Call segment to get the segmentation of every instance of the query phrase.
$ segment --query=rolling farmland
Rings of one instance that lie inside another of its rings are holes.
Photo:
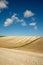
[[[10,36],[6,37],[0,37],[0,65],[43,65],[43,37],[37,36]]]
[[[4,37],[0,38],[0,47],[8,47],[6,48],[10,47],[8,48],[12,47],[10,48],[22,46],[28,43],[28,44],[33,41],[41,37],[37,37],[33,36],[35,37],[29,36],[30,37],[26,36],[23,36],[19,37]]]

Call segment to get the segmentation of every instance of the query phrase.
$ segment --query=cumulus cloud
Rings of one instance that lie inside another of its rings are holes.
[[[22,26],[23,25],[26,25],[24,20],[22,19],[20,19],[16,16],[18,15],[14,13],[11,17],[12,18],[7,18],[4,23],[4,27],[5,25],[6,27],[13,23],[14,22],[20,22]]]
[[[0,9],[8,8],[7,7],[8,2],[5,0],[0,0]]]
[[[8,26],[13,23],[13,21],[15,18],[16,14],[14,14],[11,18],[7,18],[5,22],[4,21],[4,26]]]
[[[32,11],[28,10],[27,9],[24,13],[24,17],[27,17],[25,18],[29,17],[34,16],[34,13]]]
[[[12,22],[12,19],[9,18],[5,20],[7,21],[4,22],[4,26],[10,26],[8,25],[12,24],[13,20]]]

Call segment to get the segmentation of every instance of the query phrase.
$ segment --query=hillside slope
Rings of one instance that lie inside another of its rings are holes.
[[[40,54],[38,53],[28,52],[19,50],[9,49],[4,48],[0,48],[0,65],[43,65],[43,54],[41,52]]]
[[[15,49],[18,49],[23,50],[36,52],[43,53],[43,37],[40,37],[40,38],[34,41],[30,42],[31,43],[18,48]]]
[[[26,44],[28,44],[33,41],[41,37],[31,36],[16,36],[18,37],[14,36],[9,36],[11,37],[3,37],[1,38],[0,36],[0,47],[13,48],[14,48],[25,45]]]

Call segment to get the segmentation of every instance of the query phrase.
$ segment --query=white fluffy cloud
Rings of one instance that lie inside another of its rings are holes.
[[[0,9],[8,8],[7,7],[8,2],[5,0],[0,0]]]
[[[15,18],[16,14],[14,14],[11,18],[7,18],[5,22],[4,21],[4,26],[8,26],[13,23],[13,21]]]
[[[32,11],[28,10],[27,9],[24,13],[24,17],[27,17],[25,18],[29,17],[34,16],[34,13]]]
[[[12,22],[12,19],[9,18],[5,20],[7,21],[4,22],[4,26],[10,26],[8,25],[12,24],[13,20]]]
[[[16,15],[15,13],[10,17],[12,18],[7,18],[4,23],[4,27],[5,25],[6,27],[13,23],[14,22],[20,22],[22,26],[26,25],[24,20],[23,19],[19,19]]]

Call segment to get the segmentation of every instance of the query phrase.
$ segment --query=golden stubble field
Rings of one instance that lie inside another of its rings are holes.
[[[0,65],[43,65],[43,37],[37,36],[9,36],[5,37],[0,37]]]

